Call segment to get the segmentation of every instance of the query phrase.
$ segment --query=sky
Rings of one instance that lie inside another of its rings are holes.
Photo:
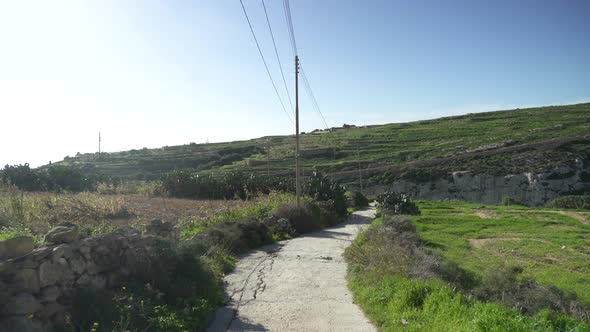
[[[98,132],[102,133],[103,152],[182,144],[227,141],[293,133],[295,128],[282,109],[257,50],[239,0],[127,0],[56,0],[52,1],[0,0],[0,165],[30,163],[33,167],[98,149]],[[328,126],[376,124],[420,120],[452,115],[521,107],[589,102],[590,94],[590,1],[580,0],[411,1],[401,0],[290,0],[290,4],[299,57]],[[284,104],[290,108],[262,6],[262,0],[242,0]],[[291,100],[294,96],[294,59],[281,0],[265,0]],[[301,131],[324,127],[304,89],[300,89]]]

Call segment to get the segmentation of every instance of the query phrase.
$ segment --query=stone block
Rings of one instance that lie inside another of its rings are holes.
[[[64,223],[51,229],[45,236],[45,243],[53,243],[57,244],[62,243],[70,243],[78,240],[79,236],[79,226],[75,224],[67,222],[69,223]]]
[[[39,300],[42,302],[51,302],[56,301],[60,294],[60,289],[56,286],[49,286],[44,288],[40,290]]]
[[[6,316],[15,315],[29,315],[35,313],[40,307],[40,303],[32,294],[23,292],[13,296],[8,301],[4,306],[2,310],[2,314]]]
[[[44,261],[39,267],[39,278],[40,286],[44,287],[56,284],[62,280],[68,271],[67,266],[58,263],[54,263],[50,261]]]
[[[22,269],[16,271],[14,275],[12,288],[13,286],[16,292],[24,291],[33,293],[37,293],[40,289],[40,285],[38,275],[36,270],[32,269]]]
[[[24,236],[20,236],[12,238],[0,242],[0,259],[10,259],[19,257],[23,256],[32,252],[34,248],[34,241],[32,237]]]

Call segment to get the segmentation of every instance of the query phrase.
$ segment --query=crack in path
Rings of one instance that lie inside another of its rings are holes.
[[[218,309],[207,331],[376,331],[353,302],[346,280],[346,265],[342,257],[345,248],[363,228],[371,222],[374,215],[374,209],[354,212],[347,221],[330,229],[313,233],[256,250],[244,256],[238,260],[235,271],[225,277],[225,289],[228,299],[224,307]]]

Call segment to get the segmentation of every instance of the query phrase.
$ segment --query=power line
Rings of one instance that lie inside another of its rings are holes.
[[[305,88],[309,97],[312,102],[312,105],[314,109],[319,116],[325,128],[325,129],[329,129],[329,127],[321,111],[318,103],[316,99],[314,94],[307,77],[303,68],[301,68],[301,72]]]
[[[261,57],[267,73],[271,82],[275,92],[279,100],[283,110],[291,122],[293,123],[293,120],[290,115],[287,111],[281,98],[275,83],[273,79],[269,69],[266,61],[262,52],[251,23],[244,5],[242,0],[240,0],[241,5],[248,24],[258,50]]]
[[[293,52],[294,57],[298,54],[297,49],[292,20],[290,7],[289,2],[289,0],[284,0],[284,10],[287,23],[289,31],[289,34],[292,46]]]
[[[279,66],[279,67],[284,85],[288,98],[289,103],[291,107],[291,110],[294,111],[294,108],[291,100],[284,73],[282,67],[282,63],[281,63],[277,47],[275,41],[269,18],[265,4],[265,0],[262,0],[262,3],[264,10],[266,18],[272,41],[274,48],[275,53]]]
[[[314,109],[318,114],[326,130],[329,128],[324,116],[322,114],[310,84],[304,71],[301,67],[301,72],[305,88],[310,99]],[[296,42],[292,20],[291,12],[289,2],[289,0],[284,0],[284,7],[285,15],[286,19],[293,50],[294,55],[297,55],[297,49]]]

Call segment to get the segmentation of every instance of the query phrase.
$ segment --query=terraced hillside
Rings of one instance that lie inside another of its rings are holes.
[[[500,175],[518,172],[539,172],[576,159],[588,160],[590,155],[590,103],[582,104],[522,109],[471,114],[414,122],[356,127],[347,125],[329,130],[320,130],[302,135],[302,162],[304,173],[317,169],[338,178],[351,185],[358,181],[359,160],[364,178],[375,184],[390,184],[394,179],[403,178],[427,180],[458,170]],[[219,173],[237,170],[258,174],[291,174],[294,169],[294,135],[263,137],[245,141],[205,144],[193,144],[101,154],[82,154],[59,163],[66,164],[78,164],[89,170],[112,176],[135,179],[153,179],[173,169],[188,168],[201,172]]]

